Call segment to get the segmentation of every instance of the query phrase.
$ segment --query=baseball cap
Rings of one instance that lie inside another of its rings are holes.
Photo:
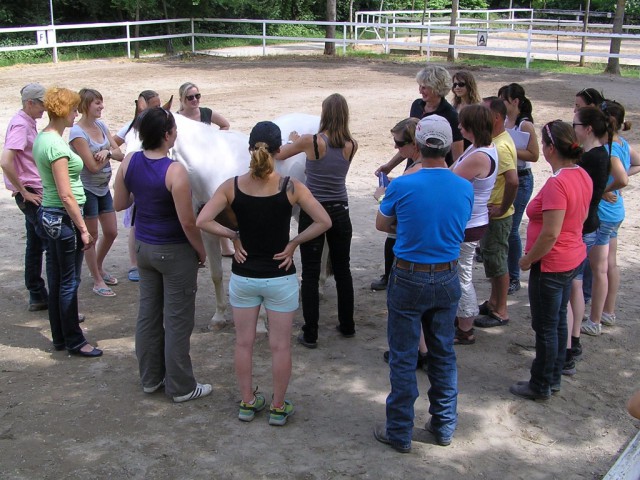
[[[43,101],[45,93],[45,88],[38,83],[29,83],[21,89],[20,93],[21,93],[23,103],[28,100],[36,100]]]
[[[444,117],[437,115],[431,115],[420,120],[416,126],[415,137],[418,143],[422,145],[434,148],[445,148],[450,147],[453,141],[452,136],[452,130],[450,124]]]
[[[250,134],[249,141],[249,145],[251,149],[254,149],[257,143],[262,142],[267,143],[269,152],[274,153],[282,146],[281,130],[275,123],[268,121],[261,121],[254,126]]]

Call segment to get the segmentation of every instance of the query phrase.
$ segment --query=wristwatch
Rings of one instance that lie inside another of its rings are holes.
[[[111,159],[112,157],[112,152],[113,151],[109,150],[107,155],[107,159]]]

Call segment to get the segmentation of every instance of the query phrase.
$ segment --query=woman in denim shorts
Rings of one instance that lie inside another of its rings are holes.
[[[198,216],[197,226],[208,233],[232,239],[235,248],[229,290],[236,332],[235,365],[241,396],[238,418],[242,421],[250,421],[266,404],[265,396],[252,389],[252,357],[260,306],[264,304],[269,320],[269,340],[272,356],[273,394],[270,408],[269,425],[284,425],[295,409],[285,396],[291,373],[291,354],[290,343],[293,318],[298,306],[299,288],[292,256],[299,245],[324,233],[331,225],[331,220],[322,206],[302,183],[289,177],[282,178],[275,170],[274,156],[281,148],[281,130],[273,122],[260,122],[252,130],[249,140],[251,159],[248,173],[228,180],[220,186]],[[312,219],[311,225],[289,241],[291,213],[295,203]],[[214,219],[229,206],[238,221],[232,228],[222,225]]]
[[[601,262],[606,275],[593,273],[593,281],[591,303],[591,316],[582,323],[581,332],[588,335],[597,336],[601,334],[601,325],[611,325],[615,324],[615,303],[620,280],[616,257],[617,251],[617,231],[625,216],[625,208],[620,189],[624,188],[628,183],[628,174],[631,163],[629,144],[619,134],[620,130],[629,130],[630,124],[624,120],[625,112],[623,105],[606,99],[599,107],[608,119],[614,133],[605,147],[610,155],[611,171],[603,198],[599,204],[598,213],[600,225],[596,232],[595,244],[593,249],[600,258],[606,258],[606,263]]]
[[[96,241],[96,245],[86,251],[86,263],[94,282],[93,291],[97,296],[112,297],[116,295],[110,287],[117,284],[119,280],[103,269],[103,262],[117,235],[117,222],[109,185],[112,172],[110,159],[121,161],[124,157],[106,125],[100,118],[104,107],[102,95],[96,90],[83,88],[79,93],[81,98],[79,110],[83,117],[72,127],[69,137],[71,148],[80,156],[84,164],[81,176],[85,191],[86,201],[84,210],[87,226],[91,234]],[[99,242],[98,221],[102,229],[102,237]]]

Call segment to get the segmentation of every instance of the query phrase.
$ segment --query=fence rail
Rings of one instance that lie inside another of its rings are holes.
[[[24,50],[52,49],[53,61],[57,61],[58,49],[92,45],[125,44],[127,57],[131,58],[131,44],[181,38],[190,39],[191,51],[195,52],[197,38],[224,38],[262,40],[262,55],[267,55],[267,46],[283,42],[334,43],[345,52],[348,46],[381,48],[386,54],[395,49],[416,49],[430,56],[434,53],[453,49],[454,53],[484,53],[525,58],[527,69],[533,59],[550,58],[573,60],[584,58],[599,59],[620,58],[622,63],[640,64],[640,35],[630,34],[617,35],[577,31],[575,22],[564,23],[535,20],[532,9],[503,9],[499,10],[460,10],[456,28],[449,25],[451,10],[426,11],[424,21],[420,11],[356,12],[356,22],[334,22],[197,18],[67,25],[54,25],[14,28],[0,28],[0,37],[8,38],[10,34],[35,33],[34,43],[30,44],[0,47],[0,53]],[[269,27],[279,25],[293,25],[313,28],[335,25],[337,32],[337,38],[287,36],[274,34]],[[108,29],[113,38],[81,41],[57,41],[57,32],[92,29]],[[229,34],[208,32],[201,26],[243,24],[261,26],[261,34]],[[170,24],[177,33],[133,37],[130,32],[133,26]],[[608,54],[610,38],[620,38],[624,44],[620,54]],[[489,40],[480,46],[476,40],[480,32]],[[449,34],[452,30],[456,32],[456,44],[449,44]],[[584,38],[587,45],[586,50],[581,49]],[[600,25],[599,29],[611,27]]]

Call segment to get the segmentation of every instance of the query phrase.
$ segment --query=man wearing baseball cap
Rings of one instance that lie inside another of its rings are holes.
[[[45,90],[43,86],[37,83],[30,83],[21,89],[22,107],[9,122],[6,134],[4,147],[0,159],[0,165],[3,170],[5,185],[11,191],[19,208],[25,216],[26,238],[25,269],[25,284],[29,292],[29,312],[48,309],[48,295],[42,275],[42,260],[46,242],[37,234],[37,213],[42,197],[42,183],[32,153],[33,142],[37,134],[36,120],[43,117],[44,109],[43,101]]]
[[[443,446],[450,444],[457,422],[457,376],[456,357],[453,346],[455,330],[454,321],[461,292],[458,276],[457,263],[466,225],[471,215],[473,203],[473,189],[471,183],[448,170],[445,158],[453,143],[451,127],[446,119],[435,114],[420,120],[416,128],[415,139],[421,155],[423,169],[411,175],[399,177],[390,182],[376,218],[376,229],[398,235],[394,250],[396,260],[390,276],[387,296],[389,357],[391,391],[386,400],[386,424],[375,426],[374,433],[376,439],[403,453],[410,452],[414,417],[414,403],[418,396],[415,368],[421,327],[428,347],[427,361],[430,386],[428,393],[431,418],[425,428],[434,435],[436,443]]]

